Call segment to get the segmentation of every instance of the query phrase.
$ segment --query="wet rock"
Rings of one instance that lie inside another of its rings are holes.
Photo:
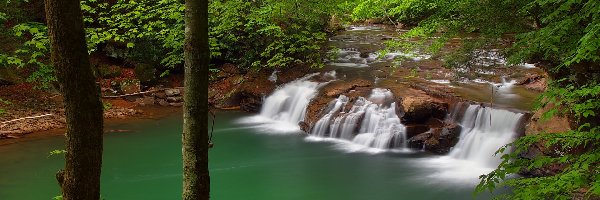
[[[183,102],[178,102],[176,103],[169,103],[169,106],[178,107],[182,107],[183,106]]]
[[[263,102],[264,97],[271,93],[275,90],[276,86],[273,82],[269,81],[267,73],[263,73],[258,76],[261,78],[254,78],[244,83],[240,90],[238,98],[240,98],[240,108],[245,111],[250,112],[259,112]],[[228,95],[227,99],[234,95]]]
[[[244,97],[240,103],[240,108],[245,111],[250,112],[259,112],[261,108],[262,102],[262,96],[261,98],[255,97],[246,97],[245,99]]]
[[[536,91],[539,92],[543,92],[546,90],[547,86],[547,80],[546,76],[537,74],[529,74],[515,84],[517,85],[521,85],[530,90]]]
[[[183,97],[179,96],[173,96],[171,97],[167,97],[167,102],[172,103],[176,103],[181,102],[183,101]]]
[[[163,106],[169,106],[169,103],[164,99],[160,99],[157,101],[158,105]]]
[[[298,124],[301,130],[307,133],[310,131],[310,125],[307,123],[303,121],[300,121],[302,122],[298,122],[300,123]]]
[[[158,93],[154,93],[154,96],[159,99],[166,99],[167,97],[167,95],[163,92],[156,92]]]
[[[337,98],[339,95],[350,92],[350,91],[355,89],[358,87],[369,87],[373,84],[371,82],[363,79],[356,79],[351,81],[343,82],[336,82],[329,85],[322,90],[326,91],[324,92],[325,96],[330,97]]]
[[[181,91],[178,89],[165,89],[165,95],[168,97],[178,96],[181,95]]]
[[[444,119],[447,113],[448,109],[448,104],[434,99],[428,96],[424,95],[420,95],[418,96],[406,96],[402,97],[400,104],[402,106],[404,114],[403,118],[404,122],[411,124],[415,124],[424,123],[431,118]]]
[[[155,104],[155,98],[150,96],[144,96],[144,97],[136,99],[135,102],[137,104],[141,106],[151,105]]]
[[[450,124],[442,128],[433,128],[426,132],[413,137],[408,140],[408,144],[410,148],[423,149],[427,151],[439,154],[444,154],[448,153],[453,146],[458,142],[458,138],[460,134],[461,127],[456,124]]]
[[[104,118],[114,118],[121,119],[125,118],[129,116],[133,116],[139,114],[139,113],[137,110],[129,108],[112,108],[110,109],[105,111],[104,114]]]
[[[429,126],[420,124],[415,124],[417,125],[406,125],[406,137],[409,138],[413,137],[420,134],[427,132],[430,128]]]
[[[361,58],[368,58],[370,54],[370,52],[361,52],[360,55]]]

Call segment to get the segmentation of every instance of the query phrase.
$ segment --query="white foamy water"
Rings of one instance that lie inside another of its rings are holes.
[[[302,78],[286,84],[277,89],[265,99],[259,115],[242,119],[238,122],[249,124],[254,124],[254,127],[268,133],[280,133],[299,132],[300,130],[298,123],[304,119],[307,107],[310,102],[316,95],[319,87],[328,83],[320,83],[308,80],[320,73],[314,73],[306,76]]]
[[[516,135],[516,131],[523,114],[509,111],[476,105],[462,105],[467,106],[463,116],[459,123],[462,128],[459,141],[448,155],[430,159],[424,159],[418,164],[424,166],[439,169],[429,177],[436,179],[441,179],[462,182],[469,184],[476,184],[479,176],[491,172],[501,161],[501,155],[494,156],[498,149],[512,141]],[[455,111],[462,110],[459,105]],[[451,113],[453,117],[457,116],[455,113]]]
[[[394,101],[393,95],[390,90],[375,88],[369,98],[359,97],[349,110],[345,110],[349,100],[346,96],[342,95],[338,98],[330,103],[326,111],[327,112],[315,125],[311,131],[311,135],[315,137],[322,138],[322,141],[345,140],[339,144],[346,147],[341,148],[351,152],[357,151],[376,152],[382,152],[390,149],[406,147],[406,128],[401,122],[396,113],[396,104]],[[313,138],[309,141],[319,141]]]

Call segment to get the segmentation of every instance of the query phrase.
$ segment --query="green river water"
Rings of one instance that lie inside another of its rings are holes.
[[[250,199],[273,200],[350,200],[423,199],[473,199],[472,192],[475,181],[454,181],[450,179],[437,179],[435,174],[444,169],[426,166],[424,160],[435,159],[435,156],[424,153],[412,153],[392,152],[375,154],[365,153],[349,153],[339,150],[334,144],[325,142],[307,142],[301,134],[269,134],[234,122],[239,118],[248,115],[238,112],[219,113],[214,138],[216,147],[210,151],[210,169],[212,184],[212,199],[221,200],[243,200]],[[177,115],[157,120],[149,120],[141,122],[108,125],[107,129],[128,129],[134,132],[120,133],[110,133],[105,135],[104,160],[102,175],[102,197],[107,200],[136,199],[180,199],[182,177],[180,136],[182,119]],[[43,139],[0,146],[0,200],[27,200],[50,199],[60,193],[54,177],[55,172],[65,164],[61,156],[47,157],[51,150],[63,148],[63,137],[51,137]],[[485,199],[489,198],[480,196],[476,199]]]

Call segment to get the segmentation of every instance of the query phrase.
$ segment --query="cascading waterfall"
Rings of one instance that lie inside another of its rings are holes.
[[[373,89],[372,93],[368,99],[361,97],[357,98],[348,112],[344,110],[348,102],[348,97],[342,95],[337,99],[331,102],[326,114],[316,123],[311,132],[312,136],[343,139],[363,146],[381,149],[387,149],[401,147],[406,147],[406,130],[396,113],[396,105],[393,99],[393,94],[388,89]]]
[[[460,136],[460,140],[450,153],[449,156],[456,159],[468,160],[490,167],[496,167],[501,161],[500,156],[493,156],[496,151],[501,147],[512,141],[515,135],[523,114],[500,109],[496,109],[479,105],[468,105],[460,122],[462,129]]]
[[[461,103],[456,106],[447,119],[452,120],[462,126],[459,141],[452,149],[448,155],[435,158],[428,158],[418,163],[418,166],[425,166],[435,170],[428,177],[435,181],[445,181],[447,180],[472,186],[472,184],[479,182],[478,177],[488,173],[495,169],[501,161],[501,155],[494,156],[495,152],[501,147],[512,141],[516,134],[519,126],[524,114],[478,105],[473,105],[466,103]]]
[[[304,119],[307,107],[310,102],[316,95],[319,87],[327,83],[321,83],[308,80],[320,73],[314,73],[284,85],[275,90],[272,94],[265,99],[259,115],[245,119],[240,122],[244,123],[261,124],[267,124],[261,127],[279,132],[299,131],[298,123]],[[325,73],[325,76],[335,76],[335,72]]]

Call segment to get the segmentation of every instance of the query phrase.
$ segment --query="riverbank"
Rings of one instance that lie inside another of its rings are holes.
[[[9,125],[1,126],[0,130],[5,130],[10,128],[24,131],[19,134],[5,134],[9,137],[0,138],[0,146],[13,144],[48,138],[51,137],[61,136],[65,134],[65,127],[64,114],[57,112],[48,112],[52,115],[47,116],[39,115],[41,112],[30,111],[28,112],[20,112],[24,114],[31,114],[44,117],[33,118],[27,119],[19,118],[20,120],[13,122]],[[110,109],[105,114],[105,126],[118,124],[137,123],[146,120],[158,120],[163,118],[181,113],[181,107],[167,107],[152,105],[145,106],[138,106],[127,108],[118,107]],[[105,128],[105,134],[129,132],[133,130],[117,129],[109,129]]]

